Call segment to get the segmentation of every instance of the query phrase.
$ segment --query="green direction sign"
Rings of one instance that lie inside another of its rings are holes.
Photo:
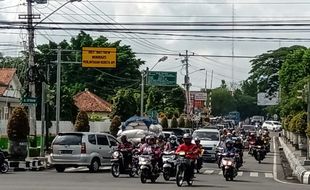
[[[30,105],[37,104],[37,98],[33,97],[22,97],[21,102],[23,105]]]
[[[161,86],[176,86],[177,78],[177,72],[171,72],[153,71],[149,71],[147,77],[147,83],[148,85]]]

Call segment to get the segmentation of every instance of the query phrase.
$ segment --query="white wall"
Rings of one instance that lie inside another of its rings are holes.
[[[102,122],[89,122],[90,126],[90,132],[109,132],[110,124],[112,123],[108,120],[106,120]],[[69,121],[60,121],[59,133],[60,132],[72,132],[74,131],[74,127],[72,123]],[[0,120],[0,135],[6,135],[7,121],[8,120]],[[49,129],[49,133],[55,135],[56,133],[56,121],[54,121],[52,122],[53,126]],[[41,134],[41,121],[37,121],[36,123],[37,131],[37,135]]]

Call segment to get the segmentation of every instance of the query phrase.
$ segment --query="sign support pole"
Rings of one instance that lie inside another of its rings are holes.
[[[60,113],[60,94],[61,78],[61,48],[59,45],[57,48],[57,78],[56,95],[56,134],[60,133],[59,132]]]

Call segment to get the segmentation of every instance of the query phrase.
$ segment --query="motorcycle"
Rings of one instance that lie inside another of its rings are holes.
[[[270,151],[270,144],[268,140],[264,140],[264,144],[266,149],[266,152],[269,153]]]
[[[260,163],[261,163],[261,162],[265,157],[265,151],[263,146],[255,146],[253,149],[253,155],[256,160]]]
[[[223,153],[222,156],[221,166],[223,173],[223,175],[226,180],[227,181],[231,180],[232,181],[237,175],[237,171],[235,158],[235,154],[233,153],[227,154],[229,153]]]
[[[7,161],[4,159],[6,158],[5,155],[1,150],[0,153],[0,169],[1,173],[7,173],[9,169],[9,165]]]
[[[147,155],[144,154],[139,156],[139,160],[140,176],[141,183],[146,183],[147,179],[150,179],[152,183],[155,183],[157,178],[159,177],[159,174],[160,172],[157,164],[153,164],[154,160],[153,155],[151,155],[147,154]]]
[[[112,153],[112,157],[111,162],[112,163],[111,170],[113,177],[119,177],[120,174],[129,174],[130,177],[133,177],[138,174],[138,166],[137,159],[135,154],[132,155],[132,161],[129,161],[128,164],[125,164],[124,151],[119,151],[117,150]],[[129,164],[131,164],[131,167],[129,167]]]
[[[176,175],[176,157],[174,153],[174,151],[168,152],[170,151],[165,151],[163,154],[162,158],[163,162],[163,176],[166,181],[169,181],[170,179],[170,177],[175,177]]]
[[[185,180],[190,187],[193,183],[193,168],[191,168],[191,161],[190,159],[185,157],[186,155],[186,153],[184,152],[179,152],[177,160],[177,164],[176,169],[177,167],[176,178],[176,183],[180,188]]]
[[[216,151],[217,161],[216,161],[218,165],[218,168],[222,168],[221,167],[222,153],[224,152],[224,148],[220,147],[218,147]]]
[[[253,148],[255,145],[255,140],[251,140],[253,141],[249,141],[249,150],[248,154],[253,156]]]

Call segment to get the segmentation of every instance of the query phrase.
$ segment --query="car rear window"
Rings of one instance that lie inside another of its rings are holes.
[[[53,143],[55,145],[80,145],[82,142],[82,134],[62,134],[58,135],[55,139]]]

